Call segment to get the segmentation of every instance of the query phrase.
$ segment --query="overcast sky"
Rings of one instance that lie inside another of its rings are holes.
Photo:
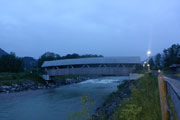
[[[180,0],[0,0],[0,47],[8,52],[14,51],[19,56],[32,56],[37,58],[45,52],[48,51],[57,53],[63,55],[70,53],[89,54],[101,54],[105,56],[140,56],[143,60],[146,56],[146,51],[151,48],[153,55],[174,44],[180,43]]]

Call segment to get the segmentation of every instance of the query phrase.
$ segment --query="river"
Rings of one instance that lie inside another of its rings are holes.
[[[81,99],[83,95],[87,95],[88,96],[92,99],[96,106],[92,106],[91,109],[93,112],[97,107],[101,106],[104,101],[104,100],[108,95],[109,94],[117,90],[117,85],[119,85],[123,80],[127,80],[130,78],[128,77],[104,77],[102,78],[94,79],[90,79],[86,81],[76,84],[69,85],[53,89],[41,90],[33,91],[29,91],[17,93],[5,94],[0,94],[0,120],[68,120],[68,114],[69,114],[80,111],[81,109]]]

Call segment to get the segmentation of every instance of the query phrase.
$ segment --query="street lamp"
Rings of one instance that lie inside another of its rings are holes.
[[[147,63],[148,68],[148,72],[150,72],[150,63],[149,65],[150,56],[152,52],[149,50],[147,52],[147,57],[148,57],[147,61],[148,65]]]
[[[147,56],[149,57],[150,56],[152,52],[150,51],[151,50],[147,51]]]

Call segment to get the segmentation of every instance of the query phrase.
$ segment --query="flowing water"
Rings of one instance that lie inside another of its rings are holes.
[[[82,109],[81,106],[81,99],[83,95],[87,95],[88,96],[95,102],[95,106],[92,106],[92,111],[95,111],[96,108],[101,106],[104,101],[105,98],[112,92],[117,90],[117,85],[119,85],[123,80],[127,80],[130,78],[128,77],[103,77],[105,78],[94,79],[90,79],[86,81],[76,84],[69,85],[61,87],[54,89],[40,90],[34,91],[30,91],[19,93],[14,93],[6,95],[2,94],[0,96],[0,120],[68,120],[68,114],[69,114],[80,111]]]

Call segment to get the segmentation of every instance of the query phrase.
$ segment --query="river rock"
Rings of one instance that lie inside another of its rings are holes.
[[[11,92],[15,92],[16,88],[14,87],[13,86],[10,90]]]
[[[92,116],[94,120],[100,120],[102,119],[98,116],[96,114],[100,114],[98,115],[104,114],[107,119],[108,119],[115,113],[116,109],[120,104],[120,103],[123,98],[127,98],[129,97],[131,93],[130,86],[131,81],[126,81],[124,84],[124,89],[119,93],[114,95],[116,96],[112,98],[109,102],[102,106],[97,109],[95,114],[95,115]]]
[[[2,89],[6,89],[7,90],[11,88],[11,86],[1,86]]]

